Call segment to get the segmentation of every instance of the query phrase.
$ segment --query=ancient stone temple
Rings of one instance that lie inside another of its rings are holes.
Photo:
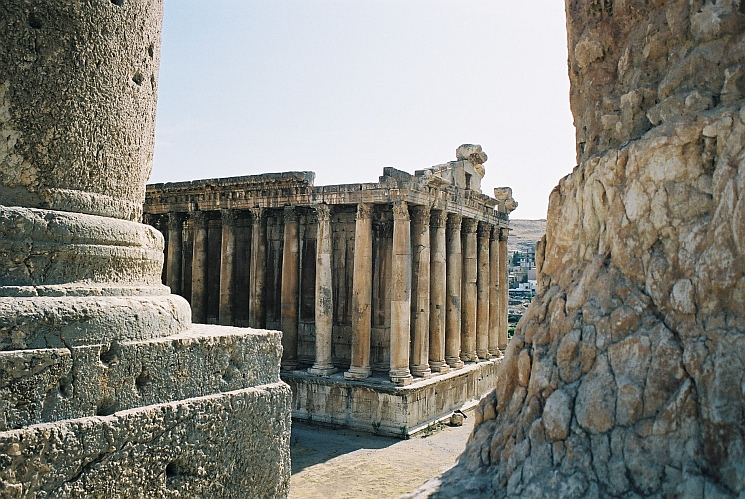
[[[745,159],[745,2],[721,0],[624,1],[566,0],[572,109],[577,127],[577,169],[561,181],[550,196],[546,238],[537,247],[540,290],[508,346],[496,390],[477,408],[477,426],[459,465],[417,493],[416,497],[632,498],[745,498]]]
[[[148,185],[145,206],[146,220],[166,234],[166,263],[163,278],[173,291],[191,301],[193,321],[282,330],[283,336],[282,378],[293,387],[293,416],[405,436],[486,392],[494,383],[493,373],[507,340],[507,257],[508,213],[516,207],[509,188],[497,189],[495,199],[480,193],[486,157],[480,146],[464,145],[456,150],[456,160],[411,174],[387,167],[377,183],[315,186],[313,172],[293,172]]]
[[[274,332],[192,324],[189,304],[160,283],[164,240],[158,231],[139,222],[152,158],[162,10],[161,0],[133,0],[78,2],[3,0],[0,10],[0,498],[77,497],[133,498],[198,497],[213,498],[286,497],[289,483],[290,389],[279,379],[280,335]]]

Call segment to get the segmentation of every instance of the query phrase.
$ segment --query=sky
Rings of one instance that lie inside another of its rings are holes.
[[[153,174],[149,182],[163,182],[287,171],[315,171],[315,185],[377,181],[386,165],[410,172],[454,160],[456,147],[465,143],[481,144],[489,158],[481,190],[492,197],[494,187],[510,186],[519,205],[511,218],[545,219],[549,194],[560,179],[575,167],[574,128],[569,108],[564,1],[447,0],[166,0],[165,5]]]

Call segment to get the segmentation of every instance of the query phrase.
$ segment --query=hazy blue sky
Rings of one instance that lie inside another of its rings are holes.
[[[491,196],[495,186],[511,186],[519,206],[513,218],[545,218],[548,195],[555,184],[575,165],[574,130],[569,109],[564,2],[551,0],[489,1],[386,0],[304,1],[274,0],[166,0],[165,11],[154,166],[151,182],[159,182],[253,174],[272,171],[315,170],[316,185],[376,181],[385,165],[411,172],[455,159],[455,148],[462,143],[480,143],[489,157],[482,189]]]

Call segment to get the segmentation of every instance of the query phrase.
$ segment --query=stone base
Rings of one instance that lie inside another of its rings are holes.
[[[97,497],[118,498],[141,497],[286,497],[289,481],[290,388],[279,380],[280,332],[197,325],[182,333],[150,340],[125,341],[61,348],[0,351],[0,493],[0,497]]]
[[[79,497],[129,498],[134,497],[163,498],[180,497],[201,498],[285,497],[288,491],[290,466],[289,445],[288,388],[283,382],[270,385],[130,410],[105,417],[90,417],[38,425],[0,433],[0,455],[4,456],[0,469],[0,496],[21,498],[42,497],[72,498]]]
[[[363,381],[347,380],[341,372],[325,378],[313,376],[301,371],[281,374],[282,379],[292,388],[292,417],[300,420],[336,426],[405,439],[423,430],[429,425],[449,417],[454,410],[469,407],[496,385],[496,372],[502,358],[467,365],[460,369],[426,379],[415,378],[411,384],[403,387],[396,386],[386,377],[375,375]]]

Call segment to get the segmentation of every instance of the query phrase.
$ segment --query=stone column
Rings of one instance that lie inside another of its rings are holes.
[[[324,203],[315,206],[318,217],[317,242],[316,251],[315,316],[315,364],[307,371],[311,374],[322,376],[327,376],[337,371],[332,364],[331,352],[332,346],[333,305],[331,252],[332,253],[330,209],[328,205]]]
[[[168,234],[167,257],[166,270],[167,268],[166,285],[170,287],[172,293],[177,294],[181,294],[182,290],[181,286],[182,266],[182,238],[183,220],[180,213],[172,212],[168,212]]]
[[[294,370],[297,366],[298,330],[299,280],[299,225],[298,216],[293,206],[284,206],[284,236],[282,262],[281,309],[280,327],[283,333],[282,341],[283,349],[282,370]]]
[[[252,216],[252,228],[250,274],[249,307],[249,326],[252,328],[263,329],[265,326],[264,289],[266,265],[266,220],[264,208],[256,207],[250,209]]]
[[[393,230],[391,300],[390,370],[389,375],[392,382],[397,385],[406,385],[411,383],[412,378],[409,368],[410,340],[411,276],[411,242],[410,221],[407,204],[401,200],[393,204],[393,213],[394,225]]]
[[[490,282],[489,258],[490,254],[489,242],[491,231],[491,227],[487,224],[483,222],[479,222],[478,227],[478,256],[477,289],[477,317],[476,340],[476,349],[479,359],[486,359],[490,358],[489,347],[489,304]]]
[[[501,228],[499,231],[499,246],[498,253],[499,257],[498,266],[498,284],[499,288],[498,297],[498,321],[499,325],[498,338],[498,347],[503,350],[507,347],[508,339],[508,304],[509,300],[508,285],[509,287],[507,264],[508,259],[507,250],[508,228]]]
[[[464,218],[462,226],[463,234],[463,266],[462,311],[461,338],[461,359],[465,362],[474,362],[478,360],[476,350],[477,291],[477,239],[476,235],[477,221],[469,218]]]
[[[431,374],[429,363],[429,325],[430,303],[430,208],[426,206],[413,206],[411,210],[412,264],[411,326],[412,345],[411,373],[416,376],[428,378]]]
[[[460,358],[461,342],[461,301],[462,273],[461,230],[462,216],[450,213],[447,220],[447,275],[446,284],[447,302],[446,311],[445,360],[450,367],[456,369],[463,367],[463,363]]]
[[[499,301],[498,297],[499,287],[498,277],[499,255],[499,228],[492,226],[490,236],[489,269],[490,278],[489,293],[489,353],[493,356],[501,356],[502,353],[499,348],[499,338],[498,334],[499,330],[499,309],[498,305]]]
[[[372,208],[369,204],[360,203],[357,210],[355,235],[353,274],[352,311],[352,348],[350,369],[344,373],[344,379],[361,380],[370,376],[370,358],[372,287]]]
[[[192,318],[193,322],[202,323],[206,322],[206,297],[205,293],[206,289],[207,251],[207,227],[208,219],[206,212],[196,211],[191,216],[194,228],[192,267],[192,277],[191,298]]]
[[[447,294],[446,289],[447,270],[446,261],[446,240],[445,227],[448,213],[443,210],[431,212],[431,228],[430,232],[431,242],[430,285],[429,346],[429,364],[432,372],[443,373],[448,371],[449,367],[445,361],[445,331]]]
[[[221,250],[219,310],[219,325],[233,325],[233,305],[235,265],[235,211],[231,209],[221,209],[222,226],[221,237],[222,241]]]

